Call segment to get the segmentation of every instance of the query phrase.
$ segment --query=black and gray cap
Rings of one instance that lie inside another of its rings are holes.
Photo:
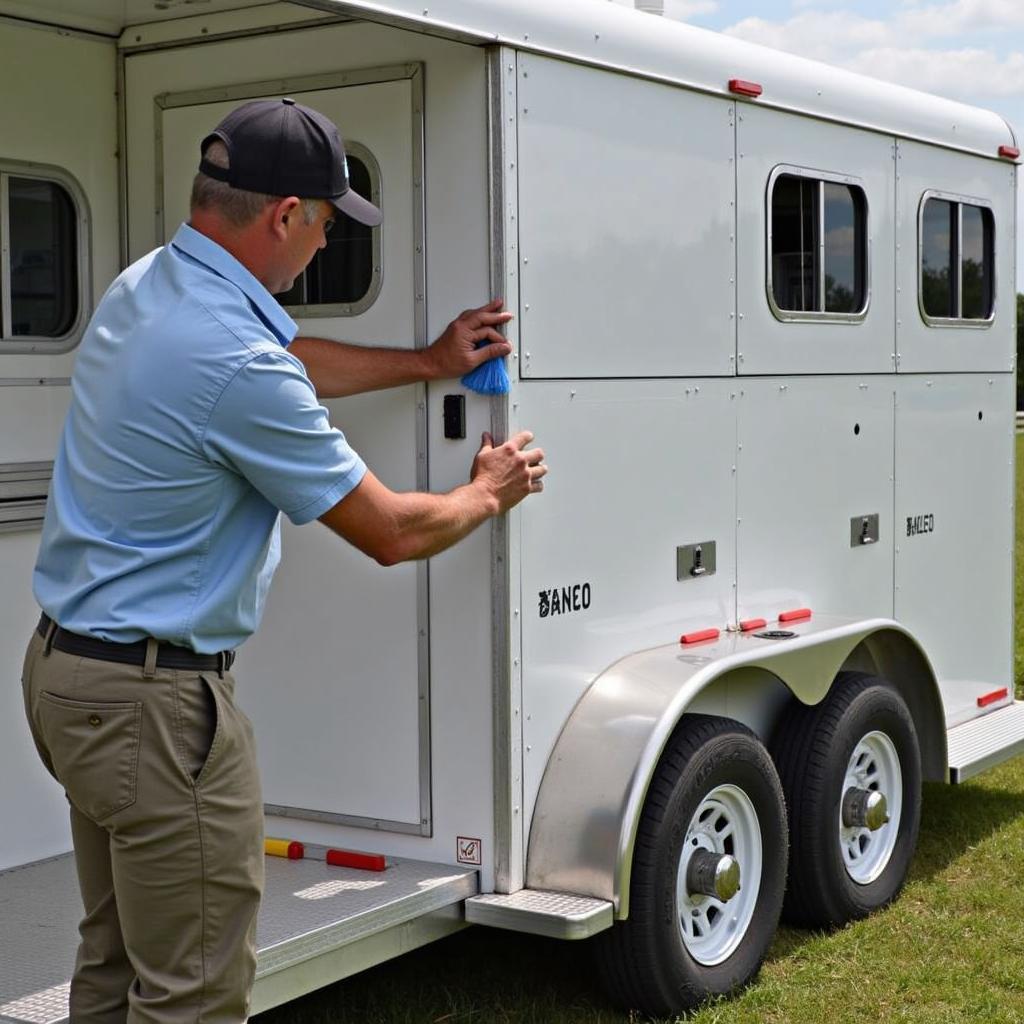
[[[339,210],[371,228],[381,223],[382,213],[377,207],[351,189],[344,147],[336,127],[328,117],[289,98],[250,101],[229,113],[201,143],[200,171],[235,188],[277,196],[326,199]],[[228,150],[229,168],[218,167],[201,156],[214,140],[221,140]]]

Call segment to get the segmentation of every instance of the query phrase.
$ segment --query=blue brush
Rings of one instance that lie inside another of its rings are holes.
[[[510,386],[510,380],[505,365],[504,357],[496,357],[485,362],[461,378],[461,383],[466,387],[480,394],[495,395],[508,393]],[[477,349],[491,342],[481,340],[477,345]]]

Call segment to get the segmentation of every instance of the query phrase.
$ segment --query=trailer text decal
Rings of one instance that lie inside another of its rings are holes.
[[[928,514],[906,518],[906,533],[907,537],[915,536],[921,534],[934,532],[934,514]]]
[[[584,583],[550,590],[543,590],[539,592],[539,614],[541,618],[589,609],[591,602],[591,587],[589,583]]]

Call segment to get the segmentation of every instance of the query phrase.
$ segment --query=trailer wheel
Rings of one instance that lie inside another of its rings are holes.
[[[863,672],[840,672],[825,700],[811,708],[795,702],[788,710],[771,744],[785,793],[790,825],[789,877],[783,915],[791,923],[813,927],[834,927],[864,916],[894,900],[904,884],[916,844],[920,818],[921,788],[920,752],[912,718],[901,696],[880,678]]]
[[[665,750],[647,794],[634,848],[628,918],[601,935],[596,943],[602,975],[614,1000],[622,1005],[657,1017],[682,1013],[711,996],[730,993],[747,984],[757,973],[774,934],[781,909],[786,866],[786,818],[781,784],[767,751],[752,732],[736,721],[703,715],[684,715]]]

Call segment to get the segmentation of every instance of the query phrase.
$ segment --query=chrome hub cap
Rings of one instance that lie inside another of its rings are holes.
[[[712,790],[699,805],[689,824],[680,857],[676,885],[678,918],[684,946],[696,961],[707,967],[726,961],[740,943],[751,921],[759,892],[762,869],[762,839],[756,812],[750,798],[737,786],[723,785]]]
[[[858,884],[865,885],[877,879],[888,865],[898,836],[902,805],[902,774],[898,755],[891,738],[876,730],[864,736],[856,746],[847,765],[839,814],[839,840],[844,866],[849,876]]]

